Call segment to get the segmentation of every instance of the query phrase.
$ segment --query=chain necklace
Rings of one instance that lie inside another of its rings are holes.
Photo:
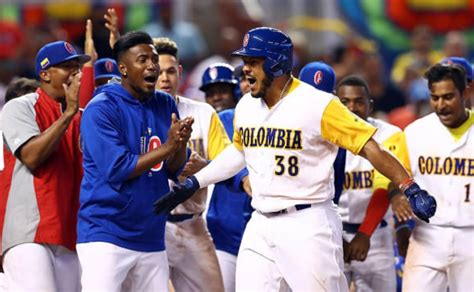
[[[280,94],[279,100],[281,100],[284,96],[284,95],[286,92],[288,86],[292,80],[293,78],[291,75],[290,77],[285,84],[285,85]]]

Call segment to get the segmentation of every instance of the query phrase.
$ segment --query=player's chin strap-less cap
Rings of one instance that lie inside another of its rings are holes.
[[[309,84],[318,89],[324,91],[328,93],[333,93],[336,85],[336,78],[335,73],[332,67],[327,64],[323,62],[311,62],[304,66],[301,70],[299,75],[299,79],[308,84]]]
[[[94,63],[94,72],[95,80],[103,78],[115,78],[113,77],[120,79],[121,77],[118,67],[117,63],[114,59],[108,58],[101,58]]]
[[[268,27],[259,27],[251,30],[244,36],[242,48],[237,50],[232,53],[233,56],[259,57],[265,59],[263,66],[265,73],[272,78],[278,77],[291,71],[293,63],[292,61],[293,45],[291,40],[288,35],[277,29]]]
[[[233,86],[237,86],[238,80],[234,76],[234,69],[231,65],[224,63],[216,63],[209,66],[204,72],[202,76],[202,83],[199,89],[204,92],[208,86],[212,84],[220,83],[224,83],[229,84]]]
[[[466,78],[468,82],[471,82],[473,79],[473,68],[471,64],[464,58],[460,57],[448,57],[439,62],[442,64],[452,64],[459,65],[463,67],[466,73]]]
[[[73,59],[77,59],[82,64],[89,61],[91,58],[90,56],[82,54],[78,54],[71,44],[67,42],[63,41],[55,41],[57,42],[52,42],[45,45],[38,51],[36,58],[36,64],[35,69],[38,76],[40,72],[60,63],[68,61]]]

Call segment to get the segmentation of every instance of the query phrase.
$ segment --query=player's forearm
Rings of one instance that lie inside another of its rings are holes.
[[[195,174],[201,188],[208,186],[208,185],[223,181],[233,176],[239,172],[245,165],[245,161],[243,153],[237,149],[232,143],[222,152],[207,166]]]
[[[183,165],[186,161],[187,157],[187,150],[185,145],[179,148],[167,161],[168,172],[173,174],[177,172],[179,168],[183,166]]]
[[[157,164],[163,162],[169,158],[173,155],[174,151],[171,146],[165,143],[161,146],[151,151],[141,155],[140,156],[135,167],[133,171],[129,176],[128,179],[134,178],[140,176],[143,172],[147,171]]]
[[[47,129],[39,135],[31,139],[23,145],[18,153],[19,158],[22,162],[25,165],[32,171],[38,167],[46,160],[47,160],[56,148],[70,124],[74,116],[74,115],[63,113],[61,117],[56,121]]]
[[[379,146],[380,145],[371,138],[362,149],[359,155],[367,159],[374,167],[377,170],[397,185],[399,185],[403,182],[410,178],[410,175],[400,162],[389,152]]]

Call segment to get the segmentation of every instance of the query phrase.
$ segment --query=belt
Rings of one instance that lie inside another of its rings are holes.
[[[266,213],[260,212],[260,213],[266,216],[270,217],[289,213],[294,212],[312,207],[312,204],[298,204],[278,211],[272,212],[264,212]]]
[[[166,221],[174,223],[185,221],[191,219],[196,218],[202,215],[202,212],[195,214],[169,214]]]
[[[361,224],[357,224],[351,223],[343,222],[343,230],[348,233],[357,233],[359,228]],[[382,228],[387,226],[388,225],[386,221],[383,219],[381,222],[379,227]]]

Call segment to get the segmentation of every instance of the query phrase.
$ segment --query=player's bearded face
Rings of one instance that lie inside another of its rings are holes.
[[[273,81],[274,80],[268,77],[266,75],[260,83],[260,87],[259,85],[258,90],[254,95],[254,92],[252,90],[251,93],[252,97],[257,98],[261,98],[265,97],[269,88],[270,88]]]

